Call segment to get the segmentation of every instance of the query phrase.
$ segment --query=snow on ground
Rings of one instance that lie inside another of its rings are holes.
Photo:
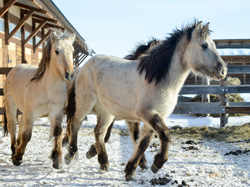
[[[33,133],[32,138],[27,147],[21,166],[14,166],[10,158],[11,153],[9,136],[5,137],[0,136],[0,186],[151,186],[150,180],[155,178],[166,177],[172,180],[166,186],[178,186],[183,180],[190,186],[250,186],[250,157],[249,153],[235,156],[225,154],[240,148],[244,150],[246,145],[239,143],[230,143],[214,141],[200,140],[194,140],[198,145],[194,145],[196,150],[185,150],[187,139],[179,139],[173,138],[170,146],[169,155],[169,159],[159,171],[157,174],[153,174],[150,169],[144,170],[137,168],[136,173],[136,181],[125,182],[124,171],[125,166],[133,152],[133,148],[129,136],[126,135],[127,129],[124,121],[117,121],[114,126],[110,140],[106,145],[108,153],[110,166],[109,172],[100,172],[97,158],[87,159],[85,155],[91,145],[94,141],[93,129],[97,118],[93,115],[88,115],[88,121],[84,121],[79,133],[79,158],[70,165],[64,164],[62,169],[58,170],[52,168],[52,163],[49,158],[52,148],[52,141],[48,142],[50,128],[48,120],[44,118],[37,120],[33,129]],[[186,126],[219,126],[219,118],[205,117],[197,117],[185,115],[172,115],[165,121],[170,127],[175,125]],[[151,145],[156,145],[160,142],[155,137],[146,152],[149,167],[153,162],[153,158],[158,148]],[[243,117],[230,117],[229,123],[240,125],[250,121],[250,115]],[[67,148],[63,148],[64,156]],[[175,180],[179,183],[172,184]]]

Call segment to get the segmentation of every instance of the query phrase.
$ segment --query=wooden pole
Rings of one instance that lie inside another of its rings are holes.
[[[202,102],[209,103],[210,101],[210,94],[202,94]],[[210,85],[210,79],[207,75],[206,77],[202,77],[202,85],[208,85],[206,86]],[[210,116],[209,112],[208,114],[204,114],[201,116],[205,117]]]
[[[226,90],[224,90],[224,94],[220,94],[220,106],[224,106],[225,108],[225,114],[220,114],[220,127],[225,127],[228,123],[228,114],[226,113],[227,111],[226,112],[226,107],[229,106],[228,99],[227,95]],[[225,88],[228,84],[228,77],[227,75],[225,79],[220,81],[220,86],[223,88],[221,89],[226,89]]]

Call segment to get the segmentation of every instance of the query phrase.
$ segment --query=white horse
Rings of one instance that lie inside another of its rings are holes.
[[[77,151],[77,135],[83,118],[92,111],[96,113],[98,120],[95,130],[96,147],[101,170],[108,170],[109,164],[105,146],[104,138],[107,130],[111,122],[115,119],[124,119],[129,121],[144,122],[144,124],[139,142],[135,151],[128,163],[125,170],[126,174],[126,180],[132,180],[136,168],[142,156],[149,144],[155,130],[161,140],[161,148],[155,156],[151,169],[154,173],[158,171],[168,159],[168,153],[170,138],[169,130],[163,120],[171,114],[174,109],[177,102],[178,94],[191,70],[195,71],[202,75],[208,75],[216,79],[224,79],[227,73],[227,68],[226,64],[219,55],[214,42],[210,37],[209,23],[205,25],[196,22],[191,25],[189,25],[180,30],[176,30],[165,40],[148,54],[137,61],[129,61],[124,59],[103,55],[99,55],[91,58],[81,69],[75,81],[75,96],[69,100],[68,108],[71,125],[68,153],[65,157],[66,164],[69,164]]]
[[[63,117],[63,113],[67,96],[66,81],[72,80],[75,76],[73,66],[73,50],[74,52],[73,43],[75,38],[75,34],[70,34],[57,29],[51,29],[50,39],[48,41],[44,51],[42,59],[39,66],[24,64],[19,65],[13,68],[9,73],[6,79],[4,88],[5,106],[6,121],[5,126],[5,133],[9,132],[11,140],[12,160],[14,165],[18,166],[21,164],[23,155],[26,147],[31,138],[34,120],[39,117],[49,117],[51,124],[51,129],[54,137],[55,145],[51,157],[53,160],[53,168],[60,168],[62,163],[62,129],[61,122]],[[20,121],[18,136],[16,140],[16,115],[17,109],[24,113]]]

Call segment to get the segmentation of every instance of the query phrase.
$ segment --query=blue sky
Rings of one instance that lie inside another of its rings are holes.
[[[205,22],[210,22],[210,29],[213,30],[212,39],[250,39],[250,0],[174,0],[127,0],[125,1],[117,0],[53,0],[53,1],[85,40],[95,50],[97,54],[104,54],[123,57],[133,50],[138,43],[142,41],[148,41],[150,37],[154,37],[158,39],[163,39],[176,28],[181,28],[181,26],[191,22],[196,18]]]

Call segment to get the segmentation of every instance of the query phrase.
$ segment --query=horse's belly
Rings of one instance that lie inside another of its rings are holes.
[[[126,104],[122,104],[121,102],[115,102],[113,101],[111,102],[107,100],[104,101],[100,102],[99,101],[96,105],[94,109],[96,113],[103,111],[112,115],[117,119],[132,120],[137,120],[136,116],[133,114],[135,114],[134,109],[135,108],[133,104],[131,102],[130,105]]]

